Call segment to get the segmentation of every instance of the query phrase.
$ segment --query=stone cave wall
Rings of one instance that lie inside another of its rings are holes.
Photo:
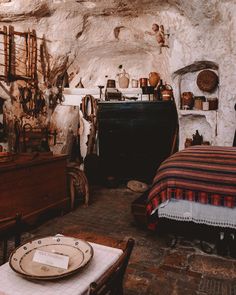
[[[118,66],[122,65],[130,75],[131,78],[147,77],[150,71],[158,71],[163,80],[174,87],[175,99],[179,106],[179,81],[172,75],[175,71],[197,61],[211,60],[219,65],[219,108],[217,118],[217,135],[213,143],[220,145],[232,145],[235,128],[235,116],[234,105],[236,101],[236,91],[234,86],[236,77],[236,1],[211,0],[207,1],[199,0],[138,1],[124,0],[89,0],[56,0],[52,1],[40,0],[31,1],[20,0],[4,1],[0,2],[0,26],[12,24],[17,30],[35,29],[39,38],[45,35],[49,52],[56,62],[60,56],[69,56],[69,73],[74,72],[76,74],[69,87],[74,87],[82,76],[84,87],[95,87],[99,85],[105,85],[107,77],[112,79],[117,78]],[[58,106],[52,123],[61,127],[59,141],[65,141],[67,128],[74,128],[78,122],[70,117],[76,118],[79,109],[70,108],[63,111],[66,107]],[[153,23],[162,24],[169,33],[168,48],[162,48],[161,55],[155,38],[144,32],[150,31]],[[196,118],[192,116],[187,119],[189,128],[183,128],[182,137],[189,137],[198,126],[201,133],[207,137],[209,130],[205,130],[212,123],[200,120],[196,123]],[[8,101],[8,109],[14,113],[14,109]],[[192,129],[189,121],[193,120]]]

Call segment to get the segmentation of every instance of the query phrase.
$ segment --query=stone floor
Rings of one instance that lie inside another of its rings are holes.
[[[33,236],[49,234],[64,233],[64,234],[85,232],[92,233],[116,239],[127,239],[132,236],[136,242],[127,271],[125,282],[125,295],[199,295],[236,295],[236,260],[215,255],[210,255],[206,254],[200,250],[199,242],[195,240],[180,239],[175,248],[168,247],[166,242],[167,236],[159,236],[157,233],[148,231],[137,227],[133,220],[131,213],[131,203],[138,195],[125,188],[120,188],[112,189],[95,187],[91,192],[91,204],[87,208],[81,205],[71,212],[61,217],[54,218],[28,233]]]

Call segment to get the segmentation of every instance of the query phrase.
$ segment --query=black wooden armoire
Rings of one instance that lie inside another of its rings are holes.
[[[139,101],[137,102],[100,102],[98,105],[98,141],[100,165],[100,169],[101,175],[105,178],[110,177],[114,177],[120,180],[126,180],[133,179],[150,182],[154,176],[157,169],[162,161],[166,159],[176,148],[177,142],[178,118],[176,108],[174,101]]]

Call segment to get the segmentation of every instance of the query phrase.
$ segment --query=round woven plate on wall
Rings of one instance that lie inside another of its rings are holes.
[[[200,90],[208,92],[213,92],[216,88],[218,84],[219,80],[217,75],[214,71],[210,70],[204,70],[200,72],[197,77],[197,86],[198,86]]]

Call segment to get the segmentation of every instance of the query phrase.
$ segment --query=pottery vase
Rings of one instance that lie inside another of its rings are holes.
[[[160,75],[156,72],[150,72],[149,75],[149,82],[150,86],[153,86],[155,88],[159,82],[160,80]]]
[[[122,88],[128,88],[129,84],[129,75],[124,69],[123,72],[119,74],[118,83],[119,83],[119,87]]]

